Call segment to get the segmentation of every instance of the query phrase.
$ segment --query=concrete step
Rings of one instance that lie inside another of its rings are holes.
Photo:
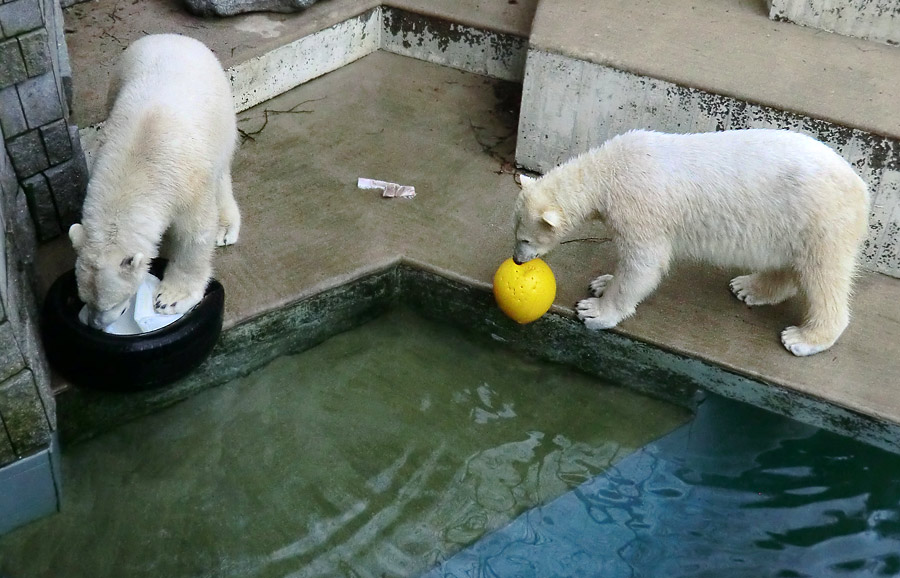
[[[464,0],[448,4],[434,0],[396,0],[387,4],[374,0],[327,0],[295,14],[255,13],[223,18],[199,18],[167,2],[123,3],[116,0],[96,0],[66,9],[67,37],[73,70],[74,120],[82,130],[104,121],[110,69],[123,49],[145,34],[165,32],[184,34],[203,41],[217,56],[231,75],[236,109],[244,110],[380,49],[498,78],[521,81],[524,74],[525,43],[538,0],[519,0],[515,3],[490,4],[473,0]]]
[[[834,2],[826,0],[768,0],[771,19],[781,20],[840,34],[895,45],[900,44],[900,5],[894,0],[886,0],[846,2]]]
[[[500,79],[520,82],[524,76],[527,36],[538,0],[519,0],[514,4],[484,5],[476,0],[466,0],[445,6],[436,0],[398,0],[389,4],[375,1],[328,0],[296,14],[256,13],[207,20],[163,3],[122,4],[116,0],[96,0],[88,4],[77,4],[65,12],[69,32],[67,36],[73,70],[74,120],[81,129],[82,144],[90,164],[99,128],[106,116],[106,100],[110,71],[120,53],[132,42],[148,33],[167,32],[183,34],[201,40],[217,55],[231,78],[235,109],[238,113],[378,50],[382,50]]]
[[[672,132],[693,132],[747,128],[786,128],[806,133],[832,146],[852,164],[869,185],[873,203],[863,262],[865,269],[900,277],[900,108],[896,107],[895,88],[900,78],[900,49],[769,20],[765,7],[753,0],[712,0],[704,3],[687,0],[612,0],[599,3],[582,0],[557,0],[539,4],[530,38],[518,139],[517,162],[542,173],[564,160],[629,129],[643,128]]]

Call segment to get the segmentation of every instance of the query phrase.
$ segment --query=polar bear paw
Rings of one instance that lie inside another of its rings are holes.
[[[789,326],[782,331],[781,336],[781,340],[785,348],[796,356],[809,356],[820,352],[830,348],[833,342],[819,343],[812,342],[807,335],[808,331],[796,326]]]
[[[741,301],[749,306],[774,305],[783,302],[796,294],[797,290],[795,285],[775,274],[756,273],[750,275],[738,276],[730,281],[729,286],[732,293]]]
[[[203,290],[194,290],[181,286],[170,284],[166,284],[164,279],[159,286],[159,290],[156,295],[154,301],[154,309],[157,313],[164,314],[175,314],[187,312],[195,305],[200,302],[203,296]]]
[[[231,224],[220,224],[216,237],[216,246],[219,247],[232,245],[237,242],[239,234],[239,225]]]
[[[596,297],[601,297],[605,291],[606,288],[613,278],[613,275],[609,274],[601,275],[592,280],[589,285],[591,293]]]
[[[604,305],[602,300],[598,298],[589,298],[578,301],[577,308],[577,312],[579,319],[583,320],[587,329],[596,330],[608,329],[616,326],[625,316],[615,311],[611,311]]]

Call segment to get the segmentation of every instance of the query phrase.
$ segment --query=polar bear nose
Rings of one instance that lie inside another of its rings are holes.
[[[513,255],[513,260],[518,266],[537,257],[537,251],[526,241],[520,241],[516,243]]]
[[[101,330],[105,328],[106,324],[104,323],[102,314],[90,309],[88,319],[89,324],[92,328]]]

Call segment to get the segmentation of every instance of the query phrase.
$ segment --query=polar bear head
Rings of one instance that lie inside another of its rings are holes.
[[[149,259],[140,252],[135,253],[126,251],[101,239],[92,238],[80,224],[73,224],[69,230],[69,236],[77,256],[75,269],[79,298],[87,305],[89,324],[95,328],[101,329],[116,321],[127,309],[130,299],[136,292],[149,266]]]
[[[557,246],[569,229],[563,210],[559,206],[551,189],[546,182],[546,177],[537,180],[520,174],[521,191],[516,201],[515,216],[515,235],[516,241],[513,259],[518,264],[543,256]]]

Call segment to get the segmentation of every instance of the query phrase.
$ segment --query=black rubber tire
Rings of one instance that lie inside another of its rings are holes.
[[[210,279],[201,302],[183,317],[167,326],[154,331],[135,335],[112,335],[85,325],[78,320],[78,313],[84,305],[78,297],[74,268],[60,276],[50,288],[45,299],[41,320],[41,333],[48,360],[52,368],[73,384],[81,387],[111,391],[136,391],[160,387],[181,378],[202,363],[211,352],[221,332],[224,312],[224,288],[216,279]],[[159,278],[163,278],[166,260],[157,258],[151,264],[150,271]]]

